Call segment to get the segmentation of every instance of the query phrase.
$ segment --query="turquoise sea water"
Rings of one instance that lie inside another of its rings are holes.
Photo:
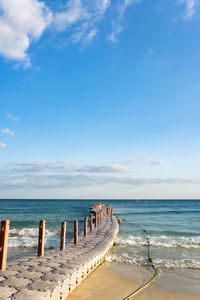
[[[132,264],[145,264],[147,260],[147,236],[150,241],[150,255],[158,266],[170,268],[172,267],[200,269],[200,200],[142,200],[138,201],[132,200],[107,200],[114,209],[114,213],[123,220],[117,240],[116,245],[107,259],[113,261],[124,262]],[[73,220],[79,219],[79,231],[83,231],[83,225],[84,217],[89,215],[93,200],[0,200],[0,220],[7,219],[11,221],[10,230],[8,259],[12,259],[18,256],[36,252],[37,248],[38,222],[43,218],[46,222],[46,241],[45,245],[46,249],[59,247],[60,221],[67,221],[67,239],[71,238],[73,233]]]

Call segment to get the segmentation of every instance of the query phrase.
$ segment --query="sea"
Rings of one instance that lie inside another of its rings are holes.
[[[116,240],[115,245],[107,259],[110,261],[127,263],[128,264],[143,265],[147,264],[149,250],[149,255],[157,266],[161,268],[192,269],[200,270],[200,200],[111,200],[105,200],[99,200],[100,201],[109,203],[114,210],[114,215],[122,220],[120,227],[119,234]],[[67,241],[73,237],[73,220],[79,220],[79,232],[83,231],[84,222],[84,218],[89,215],[91,206],[96,200],[8,200],[0,199],[0,220],[10,220],[10,229],[8,247],[8,260],[12,260],[22,256],[37,253],[38,233],[38,225],[40,220],[46,220],[45,241],[45,250],[59,247],[61,222],[66,220],[67,228]]]

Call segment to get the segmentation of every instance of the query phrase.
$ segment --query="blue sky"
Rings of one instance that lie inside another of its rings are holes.
[[[200,41],[199,37],[200,19],[200,8],[198,0],[178,0],[174,1],[150,0],[125,0],[121,1],[97,0],[50,1],[20,0],[14,4],[11,0],[0,0],[0,176],[1,198],[156,198],[200,198],[200,177],[199,173],[200,159],[200,99]]]

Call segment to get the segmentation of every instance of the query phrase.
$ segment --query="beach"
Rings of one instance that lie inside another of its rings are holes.
[[[147,239],[149,239],[150,247],[150,255],[158,266],[164,268],[169,268],[200,269],[200,238],[199,234],[200,220],[200,201],[184,200],[151,200],[147,201],[143,200],[138,201],[130,200],[109,200],[110,203],[114,209],[114,215],[121,218],[122,222],[116,242],[109,258],[110,261],[128,263],[132,265],[144,265],[147,260]],[[61,221],[66,221],[67,225],[66,243],[73,235],[73,220],[79,219],[79,232],[83,232],[84,217],[89,216],[89,212],[88,208],[92,206],[94,200],[58,200],[53,200],[0,200],[0,218],[10,220],[10,224],[8,256],[8,260],[21,256],[32,254],[36,252],[38,237],[38,228],[39,220],[43,219],[46,221],[45,240],[45,249],[59,248],[60,232],[60,227]]]
[[[199,37],[200,19],[200,0],[53,0],[0,0],[0,206],[0,300],[192,300],[200,300],[200,100],[200,41]]]
[[[69,300],[84,299],[123,299],[143,284],[151,279],[154,273],[148,262],[148,255],[152,258],[159,274],[156,279],[150,286],[135,297],[139,299],[169,299],[188,300],[199,299],[200,295],[199,283],[200,279],[200,239],[199,232],[200,220],[199,216],[200,210],[200,201],[187,200],[142,200],[138,201],[130,200],[110,200],[109,202],[114,209],[114,215],[121,219],[122,223],[119,227],[119,233],[115,241],[114,247],[106,258],[106,262],[102,265],[77,287],[69,296]],[[79,233],[83,232],[84,217],[89,216],[89,209],[95,201],[89,200],[10,200],[6,201],[0,200],[1,209],[0,218],[11,220],[8,247],[8,262],[28,255],[37,253],[38,231],[38,222],[42,219],[46,220],[45,239],[45,255],[50,248],[59,251],[60,231],[61,221],[66,221],[67,227],[66,246],[73,235],[73,223],[74,219],[79,219]]]
[[[153,273],[152,271],[144,267],[124,264],[106,262],[101,266],[84,281],[81,284],[67,299],[72,300],[93,300],[91,299],[100,300],[112,300],[110,299],[122,300],[135,290],[143,283],[147,281],[152,277]],[[184,272],[184,276],[175,272],[175,270],[163,270],[156,280],[147,288],[132,299],[149,300],[147,299],[158,300],[197,300],[200,296],[200,288],[199,284],[200,276],[200,271],[196,272],[195,276],[191,277],[191,272],[188,272],[188,277]]]

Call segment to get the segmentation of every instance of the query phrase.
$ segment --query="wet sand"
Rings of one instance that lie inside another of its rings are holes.
[[[153,272],[151,268],[150,269],[143,267],[134,266],[130,265],[106,262],[102,265],[85,280],[76,289],[67,299],[72,300],[110,300],[112,299],[119,300],[123,299],[135,290],[143,283],[147,282],[153,276]],[[200,300],[200,271],[192,271],[186,270],[182,271],[178,270],[161,270],[158,277],[146,290],[131,299],[148,300],[148,299],[156,300]]]

